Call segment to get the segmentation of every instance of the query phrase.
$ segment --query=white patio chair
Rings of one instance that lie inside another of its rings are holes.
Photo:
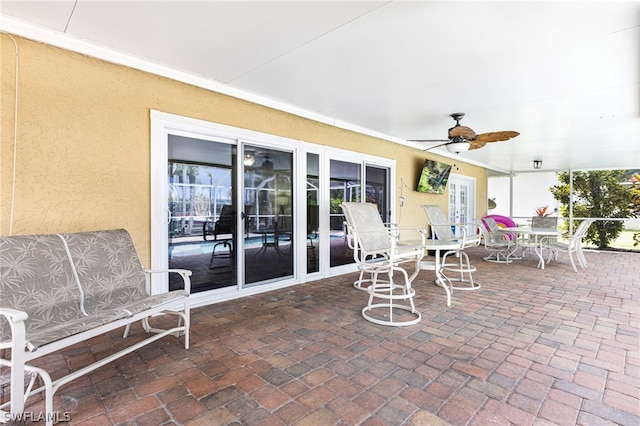
[[[382,221],[376,205],[369,203],[354,203],[346,202],[341,204],[346,220],[347,231],[354,251],[354,259],[362,272],[371,272],[371,283],[366,289],[369,295],[368,303],[362,310],[362,316],[367,320],[377,324],[393,326],[403,326],[415,324],[421,320],[421,314],[415,308],[414,299],[415,291],[412,287],[412,282],[418,274],[420,261],[424,255],[425,233],[417,229],[388,228]],[[414,270],[410,275],[406,270],[412,266]],[[401,280],[395,280],[399,273]],[[381,274],[387,278],[379,279]],[[406,240],[407,235],[412,239]],[[374,303],[382,299],[381,303]]]
[[[472,273],[476,271],[476,267],[471,265],[467,254],[463,251],[469,247],[474,247],[479,245],[481,241],[481,234],[477,232],[476,224],[458,224],[450,223],[438,205],[422,205],[427,215],[432,239],[451,242],[455,241],[459,242],[459,248],[445,252],[443,256],[441,266],[442,270],[442,274],[450,284],[451,289],[464,290],[476,290],[482,286],[478,283],[474,282]],[[454,286],[452,282],[468,283],[468,286]],[[446,272],[455,273],[455,277],[447,276]],[[461,235],[458,236],[454,233],[453,229],[457,229]],[[456,257],[457,261],[450,260],[450,256]]]
[[[574,233],[567,242],[556,240],[543,241],[543,246],[549,250],[548,261],[557,260],[559,251],[568,253],[570,262],[575,272],[578,272],[574,258],[574,253],[579,265],[583,269],[587,267],[587,262],[582,249],[582,241],[592,223],[595,222],[595,219],[584,219],[579,225]]]
[[[515,259],[514,254],[518,248],[518,243],[516,235],[499,231],[499,227],[494,219],[490,217],[486,217],[476,221],[477,225],[481,232],[484,248],[491,253],[482,259],[486,261],[491,262],[508,264],[513,259]]]

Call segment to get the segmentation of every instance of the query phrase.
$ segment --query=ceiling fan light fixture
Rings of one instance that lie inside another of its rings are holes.
[[[255,162],[255,157],[250,153],[245,153],[244,156],[243,162],[244,166],[252,166]]]
[[[470,143],[469,142],[465,140],[460,140],[462,141],[454,141],[446,145],[446,149],[450,152],[458,154],[458,153],[468,151],[470,147]]]

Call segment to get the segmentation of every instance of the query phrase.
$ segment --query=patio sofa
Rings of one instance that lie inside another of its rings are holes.
[[[153,271],[143,269],[129,233],[121,229],[77,233],[0,237],[0,370],[10,368],[10,401],[0,404],[0,422],[20,420],[28,397],[45,390],[45,415],[48,426],[56,419],[53,410],[53,395],[63,385],[167,335],[184,336],[184,348],[189,348],[190,307],[189,302],[191,271],[180,269]],[[141,321],[143,328],[150,336],[143,339],[125,339],[127,347],[54,381],[44,369],[28,364],[32,360],[122,327],[127,338],[132,322]],[[156,273],[178,272],[184,283],[184,289],[154,295],[151,288]],[[152,328],[149,317],[161,315],[175,315],[176,324],[167,329]],[[34,386],[38,375],[44,384],[35,390]]]

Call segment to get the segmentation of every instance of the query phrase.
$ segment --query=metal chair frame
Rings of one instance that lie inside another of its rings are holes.
[[[506,233],[500,231],[495,219],[488,217],[477,220],[477,225],[481,232],[484,248],[491,253],[482,259],[489,262],[509,264],[513,260],[521,259],[515,256],[515,252],[519,249],[517,235]]]
[[[419,264],[424,254],[425,235],[423,230],[413,229],[388,228],[382,221],[376,205],[371,203],[354,203],[346,202],[341,204],[346,220],[346,227],[350,244],[353,249],[354,260],[360,269],[360,283],[365,272],[370,273],[372,282],[366,289],[369,296],[367,305],[361,311],[363,318],[376,324],[392,326],[406,326],[418,323],[421,319],[421,313],[416,310],[414,301],[415,291],[412,287],[412,282],[420,271]],[[403,241],[400,236],[412,231],[417,240]],[[414,271],[409,275],[407,268],[413,264]],[[406,319],[406,312],[412,314]],[[401,275],[401,280],[397,280],[397,275]],[[387,276],[384,280],[380,276]]]
[[[457,224],[449,222],[439,205],[421,205],[427,215],[429,225],[431,232],[431,238],[444,241],[453,242],[459,242],[458,248],[445,252],[442,258],[441,269],[441,273],[449,284],[451,290],[478,290],[482,285],[474,281],[472,274],[476,271],[476,267],[470,264],[469,258],[464,249],[470,247],[479,246],[481,239],[481,234],[477,232],[475,223],[467,224]],[[455,235],[452,228],[458,229],[461,235],[459,236]],[[466,283],[469,285],[454,285],[454,282],[461,283]],[[446,274],[447,272],[456,274],[453,277]],[[457,261],[449,260],[452,255]]]
[[[589,228],[596,219],[584,219],[578,226],[573,236],[570,237],[567,243],[555,240],[551,240],[543,242],[543,246],[549,250],[548,261],[555,260],[557,261],[559,252],[567,252],[572,267],[575,272],[578,272],[574,258],[574,252],[578,264],[581,268],[585,269],[588,265],[582,249],[582,242]]]

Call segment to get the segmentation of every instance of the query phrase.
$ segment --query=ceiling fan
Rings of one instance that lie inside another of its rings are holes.
[[[456,125],[448,130],[448,140],[410,140],[414,142],[439,142],[439,144],[425,149],[427,151],[444,145],[449,151],[457,154],[464,151],[477,149],[483,147],[489,142],[506,141],[519,135],[519,132],[513,131],[502,131],[477,134],[469,127],[460,125],[460,120],[464,117],[465,113],[454,113],[450,115],[456,122]]]

